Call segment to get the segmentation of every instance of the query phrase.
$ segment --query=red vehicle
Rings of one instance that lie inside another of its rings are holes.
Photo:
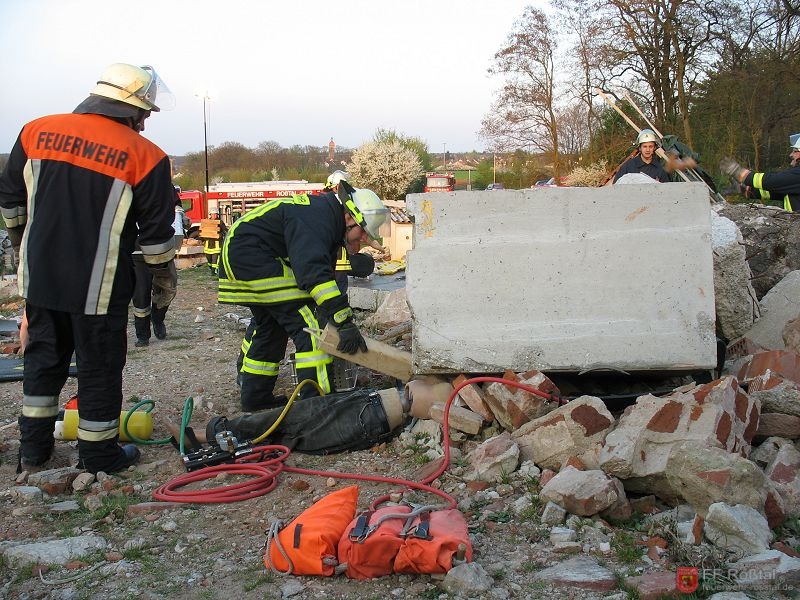
[[[288,197],[302,193],[314,194],[324,190],[324,183],[310,183],[305,180],[292,180],[290,181],[276,181],[237,183],[222,183],[209,186],[207,197],[201,191],[195,190],[181,191],[180,196],[187,215],[191,220],[191,225],[186,237],[197,237],[202,219],[220,219],[225,229],[229,228],[235,220],[251,209],[272,199]]]
[[[424,192],[451,192],[455,190],[455,175],[452,173],[426,173],[425,177],[426,179],[424,188]]]

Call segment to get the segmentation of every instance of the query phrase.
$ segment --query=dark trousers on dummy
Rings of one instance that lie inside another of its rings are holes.
[[[365,449],[392,437],[392,432],[403,420],[399,400],[385,401],[375,390],[361,389],[333,394],[322,397],[300,398],[295,401],[274,433],[260,443],[283,445],[295,451],[310,454],[325,454],[351,450]],[[206,429],[207,438],[211,443],[218,432],[231,431],[240,442],[257,438],[270,428],[281,414],[283,408],[274,408],[230,419],[224,416],[216,417],[209,422]]]
[[[68,376],[70,362],[74,351],[76,357],[78,377],[79,419],[78,432],[79,466],[93,472],[101,471],[112,472],[127,462],[118,443],[119,422],[122,403],[122,371],[126,361],[126,337],[127,315],[86,315],[65,313],[42,308],[28,303],[26,309],[28,323],[29,341],[25,351],[22,415],[19,419],[21,446],[19,455],[32,464],[40,463],[49,458],[54,446],[54,426],[59,410],[59,395]]]
[[[250,412],[285,405],[285,398],[276,398],[273,394],[281,362],[284,358],[289,337],[293,340],[295,347],[295,360],[298,382],[309,379],[317,382],[325,395],[333,391],[330,373],[332,357],[320,349],[318,340],[303,329],[320,329],[313,306],[300,302],[275,304],[250,306],[253,316],[245,334],[237,364],[242,410]],[[317,395],[317,391],[311,385],[306,385],[301,392],[302,397]]]

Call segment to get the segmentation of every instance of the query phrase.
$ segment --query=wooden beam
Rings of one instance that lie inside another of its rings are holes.
[[[404,381],[410,380],[412,376],[412,370],[411,353],[399,349],[390,345],[365,336],[368,350],[364,352],[360,351],[354,354],[347,354],[335,349],[339,341],[338,331],[332,325],[328,324],[323,331],[320,338],[320,348],[332,356],[339,357],[354,363],[388,375]]]

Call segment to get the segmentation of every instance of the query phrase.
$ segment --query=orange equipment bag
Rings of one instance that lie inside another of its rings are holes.
[[[374,511],[364,512],[347,526],[338,544],[339,563],[347,566],[345,573],[347,577],[354,579],[369,579],[392,574],[395,558],[404,541],[400,534],[406,524],[411,508],[405,504],[396,506],[387,506]]]
[[[308,508],[285,527],[281,528],[279,521],[274,521],[268,531],[265,546],[264,562],[267,569],[284,574],[305,575],[332,575],[337,564],[337,544],[348,524],[355,517],[358,495],[358,486],[350,486],[326,496]]]
[[[394,562],[394,573],[445,574],[454,566],[454,558],[472,562],[472,547],[467,529],[467,524],[462,513],[457,508],[423,512],[414,519],[406,535],[404,542],[400,548]]]

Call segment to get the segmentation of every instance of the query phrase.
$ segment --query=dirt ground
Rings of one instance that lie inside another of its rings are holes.
[[[441,577],[396,575],[369,581],[355,581],[344,578],[286,577],[267,573],[262,562],[263,535],[274,518],[288,521],[324,494],[351,484],[344,480],[282,473],[277,488],[265,496],[241,502],[209,505],[195,504],[136,512],[128,507],[151,501],[153,490],[184,472],[178,453],[170,444],[143,446],[141,463],[132,469],[84,491],[65,494],[24,505],[12,497],[19,436],[15,424],[21,402],[22,382],[0,383],[0,541],[23,541],[60,539],[94,532],[108,541],[108,549],[84,557],[70,569],[54,566],[41,575],[34,569],[0,563],[0,598],[145,598],[439,598],[451,597],[441,587]],[[214,280],[206,266],[179,271],[179,292],[167,316],[168,337],[164,342],[153,338],[148,348],[135,348],[132,321],[129,327],[129,352],[124,374],[124,404],[129,407],[146,397],[155,401],[153,439],[167,438],[163,417],[178,420],[187,398],[193,397],[194,411],[190,424],[201,429],[213,414],[236,415],[239,405],[234,366],[244,327],[234,316],[248,317],[247,311],[217,304]],[[535,578],[536,572],[570,557],[554,553],[537,515],[537,483],[518,471],[480,493],[461,479],[464,465],[456,462],[440,480],[444,489],[453,493],[467,516],[477,561],[495,581],[490,591],[468,595],[477,598],[600,598],[623,590],[599,593],[570,588],[551,588]],[[293,454],[287,464],[315,469],[412,478],[425,461],[424,449],[397,441],[366,451],[324,457]],[[593,556],[620,577],[663,568],[641,561],[636,541]],[[384,484],[360,483],[359,508],[366,508],[374,498],[394,489]],[[77,509],[56,515],[47,508],[50,502],[77,500]],[[57,442],[58,452],[68,460],[74,457],[74,442]],[[521,513],[510,510],[513,504],[527,497],[534,507]],[[70,378],[61,396],[64,403],[76,390],[76,381]],[[291,391],[287,369],[283,369],[278,387]],[[16,305],[6,304],[5,316],[13,316]]]

